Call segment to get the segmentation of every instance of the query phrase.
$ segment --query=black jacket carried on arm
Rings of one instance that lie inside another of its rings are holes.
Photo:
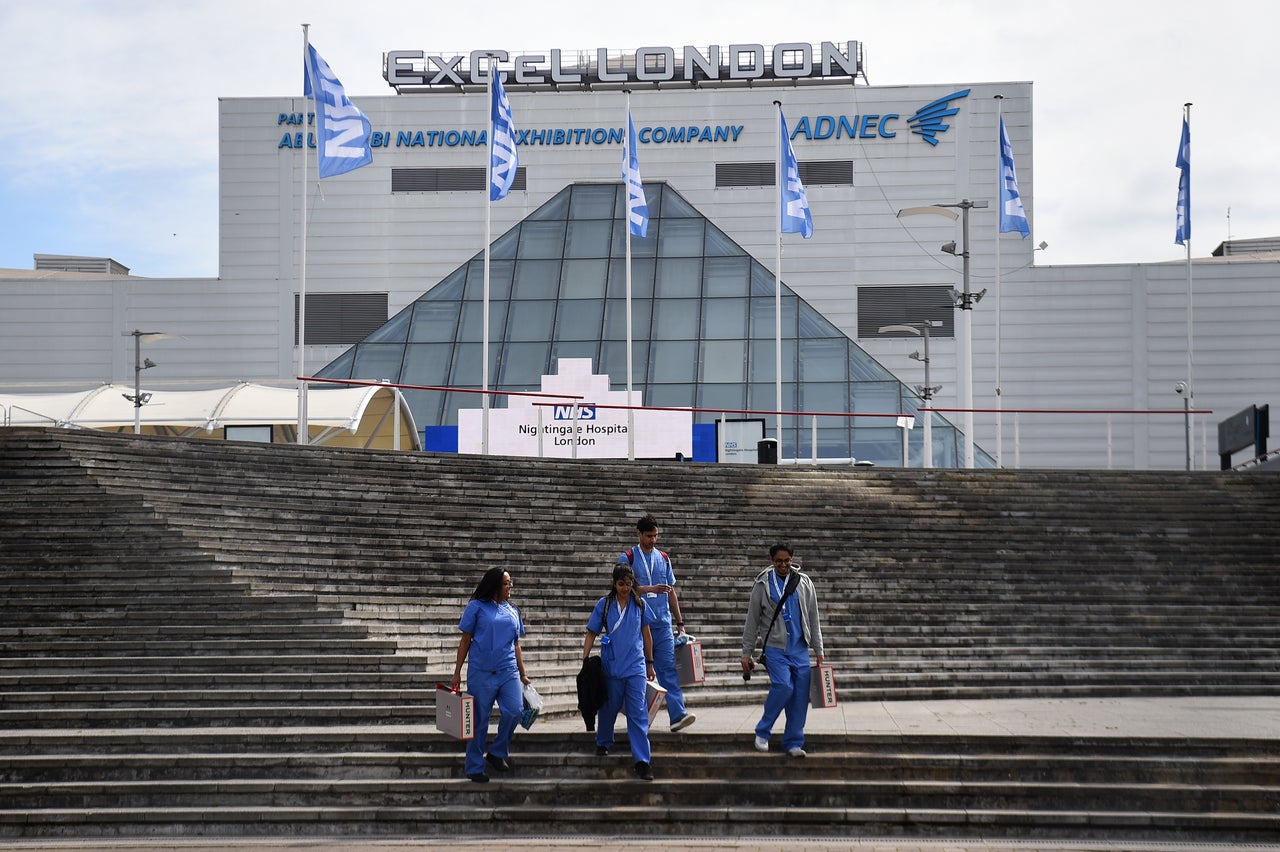
[[[595,731],[597,714],[605,702],[606,698],[605,678],[601,658],[597,655],[593,655],[584,661],[581,669],[577,676],[577,686],[578,708],[584,720],[587,731]]]

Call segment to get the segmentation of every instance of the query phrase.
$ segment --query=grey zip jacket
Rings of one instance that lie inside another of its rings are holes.
[[[742,642],[742,658],[751,657],[760,634],[768,627],[775,611],[776,603],[770,599],[768,587],[768,576],[775,571],[770,567],[758,574],[752,587]],[[825,657],[816,592],[810,578],[802,572],[798,565],[792,565],[791,571],[800,575],[800,581],[793,594],[801,608],[802,629],[804,638],[812,654],[818,657]],[[765,641],[765,645],[785,650],[787,643],[786,626],[780,615]]]

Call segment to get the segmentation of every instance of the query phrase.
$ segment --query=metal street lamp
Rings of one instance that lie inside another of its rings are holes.
[[[134,434],[141,434],[140,410],[142,406],[148,403],[152,397],[151,393],[142,393],[140,387],[140,379],[141,371],[158,365],[150,359],[142,359],[141,354],[141,344],[144,340],[148,343],[166,339],[182,339],[182,336],[159,332],[145,332],[138,330],[130,332],[124,332],[122,336],[133,336],[135,341],[134,367],[135,377],[134,395],[122,394],[125,399],[133,403],[134,407]]]
[[[985,289],[975,294],[970,289],[969,211],[974,208],[986,208],[989,202],[964,199],[956,203],[938,203],[926,206],[905,208],[898,211],[897,216],[925,214],[942,215],[954,221],[958,217],[962,219],[962,240],[961,247],[963,292],[952,291],[956,305],[961,311],[958,375],[960,386],[960,405],[962,409],[964,440],[964,466],[971,469],[974,465],[972,368],[972,329],[971,312],[974,306],[986,293]],[[956,243],[952,241],[942,246],[942,251],[956,255]],[[948,208],[958,208],[962,213],[957,214]]]
[[[922,362],[924,366],[924,385],[916,385],[915,389],[924,403],[924,407],[928,409],[934,393],[942,387],[930,385],[930,359],[929,350],[930,328],[941,325],[940,321],[932,320],[930,321],[916,322],[883,326],[878,329],[878,333],[908,333],[923,337],[923,345],[924,353],[922,358],[919,351],[911,353],[908,357]],[[931,427],[932,411],[925,411],[923,421],[923,467],[932,468],[932,455],[933,449]]]

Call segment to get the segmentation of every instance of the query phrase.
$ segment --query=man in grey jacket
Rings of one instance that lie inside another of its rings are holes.
[[[790,757],[804,757],[804,728],[807,718],[810,683],[810,651],[816,656],[818,666],[825,661],[816,591],[811,580],[793,563],[790,545],[776,544],[769,549],[773,567],[759,573],[753,585],[743,633],[741,666],[745,675],[753,669],[752,655],[758,638],[767,631],[762,643],[764,660],[771,681],[762,716],[755,729],[755,749],[768,752],[772,727],[778,716],[785,712],[786,719],[781,746]]]

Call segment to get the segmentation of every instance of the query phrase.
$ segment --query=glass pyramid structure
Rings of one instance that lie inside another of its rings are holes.
[[[774,437],[774,415],[757,413],[776,410],[774,275],[665,183],[645,184],[650,220],[647,238],[632,238],[632,294],[633,386],[644,405],[695,407],[695,427],[721,419],[762,418]],[[542,375],[554,373],[557,358],[591,358],[596,372],[609,374],[612,389],[626,389],[626,189],[622,184],[571,184],[491,244],[489,388],[499,391],[538,391]],[[783,415],[779,459],[812,459],[816,426],[817,457],[866,461],[882,466],[903,465],[902,431],[892,417],[841,417],[839,413],[916,414],[921,399],[801,298],[782,285],[783,410],[804,413]],[[375,380],[441,388],[481,388],[483,251],[316,374],[324,378]],[[406,390],[417,424],[428,432],[456,426],[458,407],[479,408],[478,396],[443,390]],[[934,466],[955,466],[962,447],[957,429],[936,413],[932,425]],[[921,465],[922,428],[909,431],[909,465]],[[975,447],[976,465],[995,466],[990,456]]]

